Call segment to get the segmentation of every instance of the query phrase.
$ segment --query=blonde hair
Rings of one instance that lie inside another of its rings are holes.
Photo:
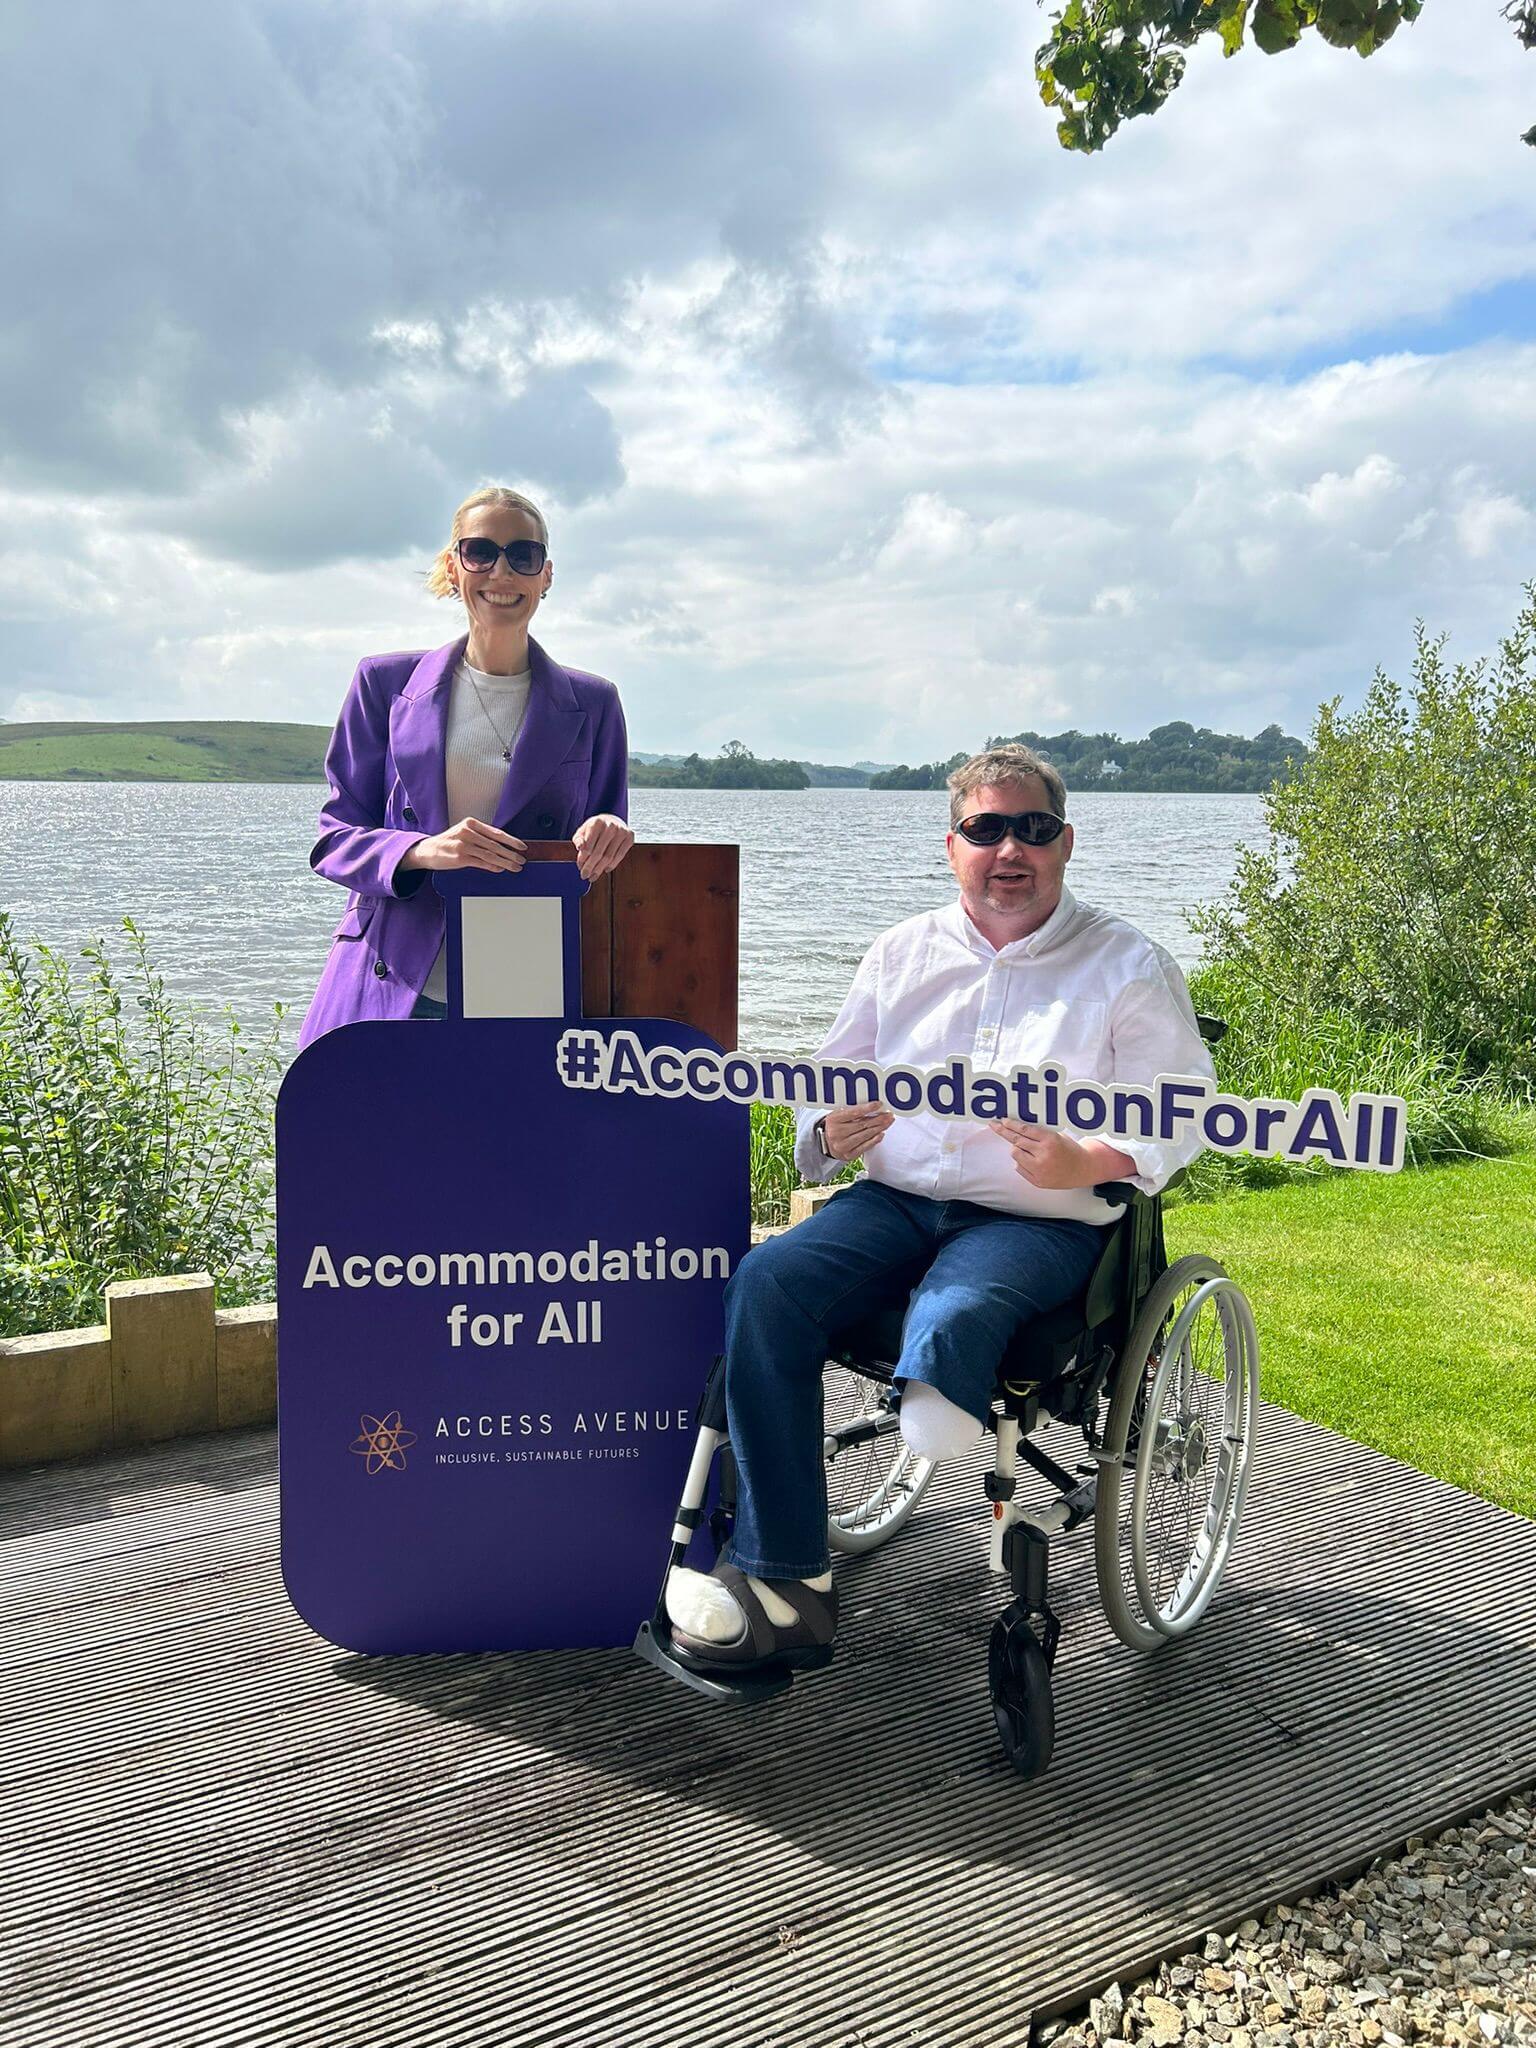
[[[951,824],[966,814],[966,800],[976,789],[986,786],[996,787],[1019,782],[1028,777],[1038,778],[1044,786],[1051,811],[1064,819],[1066,815],[1066,790],[1060,774],[1051,763],[1019,743],[1006,743],[967,760],[946,779],[951,795]]]
[[[457,542],[463,535],[465,519],[470,512],[485,507],[523,511],[537,523],[540,537],[547,548],[549,538],[547,524],[539,507],[525,495],[505,486],[493,484],[481,487],[462,502],[454,513],[448,542],[436,555],[426,577],[428,592],[438,597],[457,595],[456,586],[448,567]]]

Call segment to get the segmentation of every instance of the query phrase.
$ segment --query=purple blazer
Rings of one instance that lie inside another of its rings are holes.
[[[399,871],[399,860],[414,842],[448,828],[443,742],[452,680],[467,643],[463,637],[440,650],[371,656],[360,663],[341,710],[324,766],[330,789],[309,863],[317,872],[352,892],[298,1040],[301,1048],[329,1029],[354,1020],[406,1018],[429,975],[444,936],[444,907],[427,870]],[[568,839],[587,817],[600,813],[627,816],[627,737],[617,690],[604,679],[558,665],[530,638],[531,692],[501,794],[489,822],[523,839]]]

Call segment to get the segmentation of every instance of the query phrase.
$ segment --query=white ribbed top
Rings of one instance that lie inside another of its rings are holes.
[[[510,751],[526,714],[531,688],[531,671],[509,676],[487,674],[462,659],[452,680],[445,739],[445,777],[448,823],[455,824],[470,816],[490,824],[508,772],[506,753]],[[440,1002],[447,1000],[445,948],[442,948],[422,992]]]

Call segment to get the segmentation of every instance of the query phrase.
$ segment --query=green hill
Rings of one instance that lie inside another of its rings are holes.
[[[236,721],[110,723],[83,721],[0,724],[0,779],[25,780],[245,782],[320,782],[330,727],[315,725]]]
[[[323,760],[331,729],[325,726],[244,721],[62,722],[0,724],[0,780],[145,781],[307,783],[323,781]],[[780,786],[868,781],[866,770],[758,761],[743,748],[728,761],[703,764],[721,780],[689,772],[683,756],[631,755],[632,777],[635,787]]]

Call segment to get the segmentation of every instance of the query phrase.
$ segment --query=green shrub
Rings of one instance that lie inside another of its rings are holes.
[[[1336,699],[1319,712],[1308,759],[1295,779],[1265,797],[1269,846],[1243,850],[1229,894],[1193,919],[1225,987],[1252,990],[1252,1013],[1269,1017],[1257,1041],[1280,1046],[1292,1021],[1311,1034],[1347,1031],[1323,1019],[1352,1019],[1365,1036],[1357,1044],[1410,1069],[1427,1060],[1424,1085],[1452,1099],[1463,1077],[1483,1077],[1519,1097],[1536,1085],[1536,586],[1531,586],[1514,631],[1495,660],[1446,666],[1442,641],[1419,634],[1410,694],[1378,672],[1359,711],[1343,715]]]
[[[30,956],[0,913],[0,1335],[99,1322],[103,1287],[111,1281],[203,1270],[212,1273],[223,1305],[270,1297],[274,1282],[272,1105],[280,1064],[276,1028],[261,1041],[247,1041],[232,1018],[220,1038],[178,1010],[150,963],[141,931],[126,919],[129,965],[121,977],[100,942],[82,948],[83,973],[44,944]]]

